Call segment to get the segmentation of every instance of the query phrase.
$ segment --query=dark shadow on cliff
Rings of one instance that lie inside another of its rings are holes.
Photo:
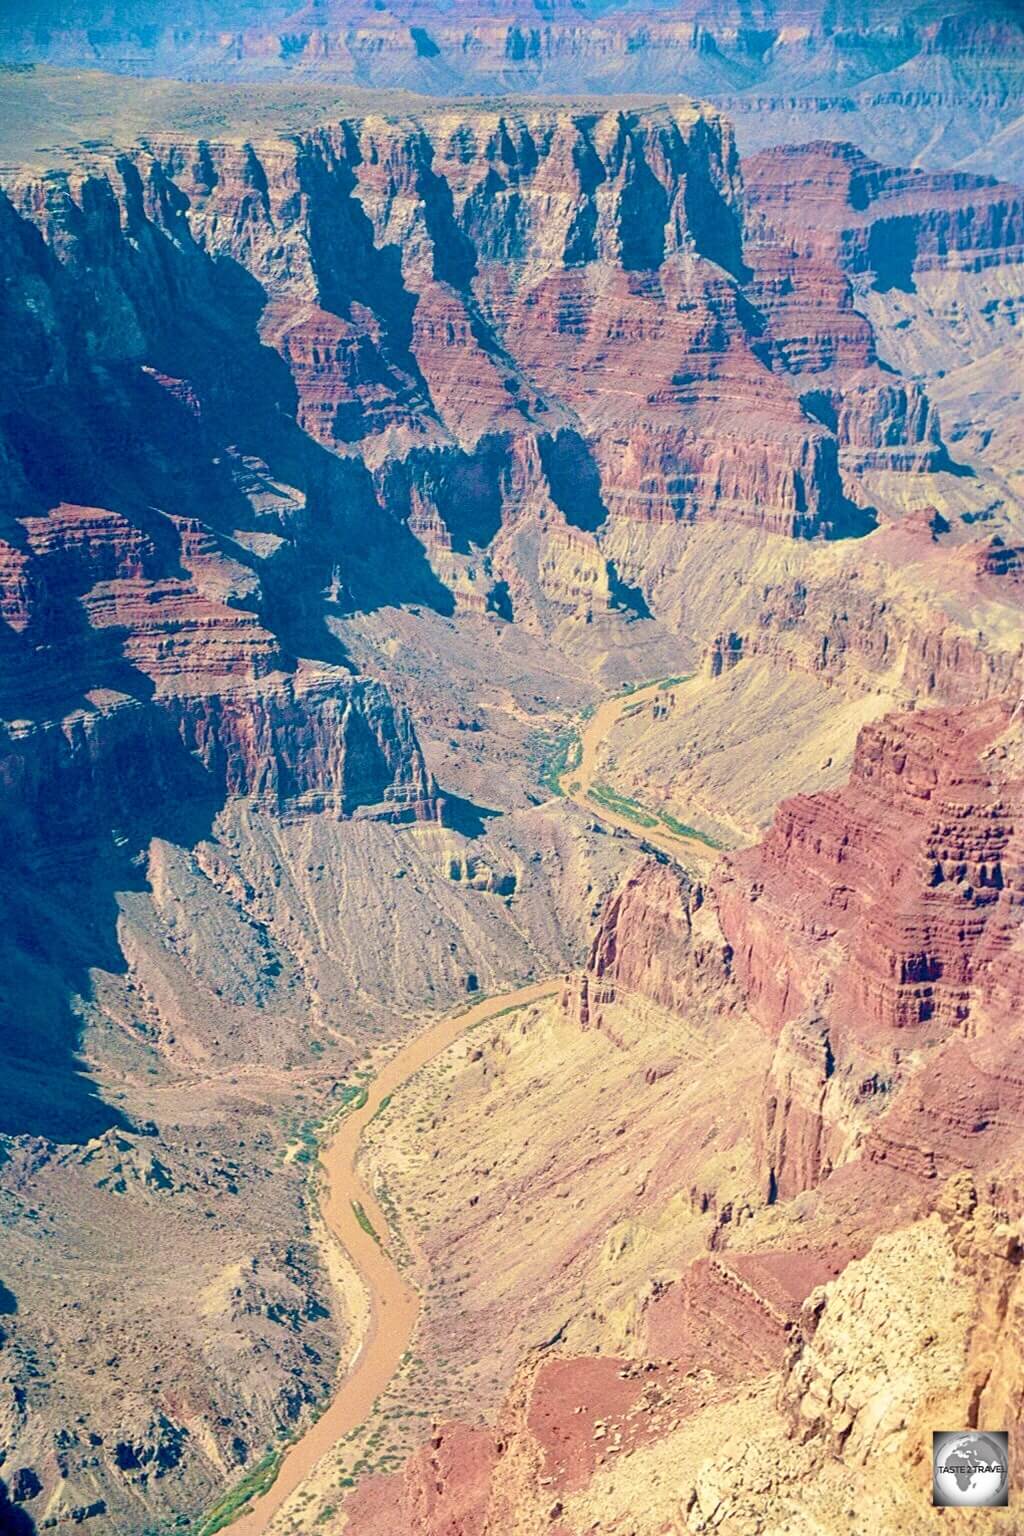
[[[306,562],[307,550],[316,550],[315,583],[337,582],[330,612],[344,614],[412,603],[420,604],[448,617],[454,612],[454,597],[429,565],[424,548],[405,521],[411,510],[409,481],[404,466],[388,466],[375,478],[360,459],[339,460],[322,450],[317,477],[308,495],[309,528],[301,553],[301,577],[308,585],[311,575]]]
[[[41,1135],[57,1141],[84,1141],[126,1121],[120,1111],[103,1100],[77,1053],[82,1024],[75,1000],[92,996],[94,970],[122,976],[127,968],[118,938],[119,892],[148,890],[144,853],[154,836],[189,848],[208,836],[225,798],[223,789],[186,748],[169,717],[149,707],[142,735],[125,731],[106,763],[26,763],[24,790],[16,804],[8,803],[0,833],[14,853],[0,885],[0,1133]]]
[[[622,267],[626,271],[651,271],[660,268],[665,258],[665,229],[669,205],[666,189],[647,163],[641,143],[629,132],[623,154],[629,164],[618,206],[619,225],[618,229]]]
[[[611,602],[614,608],[628,613],[636,618],[649,619],[653,616],[641,587],[623,581],[617,572],[614,562],[609,561],[607,565]]]
[[[743,260],[743,238],[741,222],[734,207],[729,203],[709,170],[715,159],[713,145],[710,154],[700,152],[701,146],[709,143],[714,130],[702,118],[693,128],[693,143],[698,153],[688,154],[684,198],[687,222],[698,250],[742,282],[748,281],[752,273]]]
[[[375,490],[381,503],[406,531],[414,515],[414,494],[419,505],[434,508],[450,537],[453,551],[465,554],[488,546],[502,525],[502,482],[509,465],[509,437],[500,434],[483,436],[471,452],[451,447],[410,453],[405,459],[388,461],[375,475]],[[450,593],[435,594],[430,605],[441,611],[452,611]]]
[[[879,220],[870,226],[868,238],[867,259],[869,267],[875,274],[874,289],[883,293],[894,289],[909,293],[917,291],[913,274],[917,251],[917,221],[912,216],[900,216]]]
[[[0,718],[11,720],[57,719],[91,708],[86,693],[99,690],[122,694],[141,702],[151,699],[156,691],[153,680],[130,662],[122,653],[124,630],[114,627],[94,631],[89,625],[81,606],[74,597],[55,614],[35,614],[25,629],[19,632],[0,622],[0,670],[5,679],[0,702]]]
[[[340,159],[330,141],[316,135],[301,151],[297,167],[301,186],[308,198],[308,243],[319,299],[323,308],[347,321],[353,319],[353,305],[371,312],[380,325],[380,336],[366,345],[374,351],[377,382],[392,395],[392,405],[432,409],[430,392],[412,349],[413,319],[417,299],[404,283],[401,252],[397,245],[377,246],[373,225],[358,196],[354,171],[362,160],[356,136],[347,124],[342,126],[344,158]],[[366,429],[366,420],[358,405],[337,434],[341,440],[356,441]]]
[[[37,516],[61,500],[111,509],[145,530],[159,551],[160,574],[180,575],[177,532],[162,514],[200,521],[225,538],[271,534],[287,546],[284,559],[261,560],[235,541],[230,555],[258,572],[268,601],[264,616],[289,653],[342,664],[345,658],[317,611],[316,594],[343,587],[348,611],[416,601],[445,610],[451,598],[435,576],[418,541],[379,503],[362,462],[329,451],[299,427],[296,383],[282,355],[262,341],[259,329],[268,301],[265,289],[242,265],[221,252],[215,259],[195,243],[183,218],[167,215],[175,240],[149,221],[134,169],[125,163],[128,239],[113,247],[109,273],[145,321],[144,366],[124,358],[97,363],[80,329],[91,308],[112,300],[88,266],[64,270],[32,229],[1,199],[0,235],[14,222],[26,265],[51,289],[65,338],[65,361],[47,357],[44,337],[34,372],[51,382],[22,392],[25,402],[11,425],[12,448],[30,487]],[[325,303],[343,314],[356,298],[384,319],[385,337],[397,365],[415,374],[414,391],[429,412],[431,402],[409,348],[414,297],[403,288],[398,250],[379,252],[372,245],[372,228],[356,198],[323,198],[324,209],[343,207],[326,229],[316,225],[309,232]],[[16,350],[19,316],[0,312],[0,342]]]
[[[946,444],[942,442],[936,456],[936,461],[933,466],[934,470],[948,474],[956,478],[965,479],[973,479],[977,477],[977,472],[972,465],[953,459]]]
[[[587,531],[594,531],[605,523],[609,514],[603,499],[600,474],[590,446],[580,434],[572,429],[565,429],[552,436],[539,438],[539,452],[553,500],[570,524]]]
[[[443,792],[444,805],[442,819],[445,826],[473,840],[484,834],[487,822],[501,815],[502,811],[478,805],[466,798]]]
[[[423,203],[424,220],[433,245],[433,272],[436,278],[468,293],[477,270],[476,249],[460,225],[455,214],[453,194],[447,180],[433,171],[434,148],[424,131],[416,139],[420,162],[417,180],[417,191]]]
[[[825,538],[829,541],[864,538],[878,527],[878,517],[875,508],[862,508],[844,496],[832,522],[825,527]],[[816,527],[811,534],[817,531]]]
[[[11,1502],[6,1483],[0,1478],[0,1536],[35,1536],[37,1526],[30,1514],[21,1506]]]

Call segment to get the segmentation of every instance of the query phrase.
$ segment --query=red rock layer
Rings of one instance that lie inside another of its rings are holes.
[[[749,1253],[731,1251],[696,1260],[679,1281],[664,1288],[648,1307],[646,1322],[646,1348],[655,1357],[668,1358],[685,1371],[711,1370],[723,1387],[779,1367],[785,1358],[789,1336],[799,1318],[802,1304],[812,1289],[836,1276],[850,1256],[849,1249],[832,1248],[823,1250]]]
[[[1000,1014],[1000,1032],[980,1039],[950,1041],[904,1089],[889,1112],[868,1130],[861,1156],[874,1167],[883,1166],[918,1181],[944,1180],[966,1166],[987,1172],[994,1197],[1008,1220],[1019,1220],[1024,1211],[1015,1170],[1024,1132],[1024,1044],[1016,1035],[1007,1038],[1006,1021],[1018,1017],[1024,971],[1018,945],[1014,968],[1012,1004],[1017,1014]]]
[[[163,283],[187,316],[210,308],[218,286],[208,258],[255,277],[266,294],[258,331],[287,364],[302,429],[329,451],[357,450],[371,466],[424,444],[472,451],[489,434],[537,436],[552,498],[572,521],[595,525],[610,513],[655,520],[720,516],[803,536],[847,526],[833,432],[779,390],[763,359],[762,326],[736,288],[742,269],[737,161],[728,127],[708,111],[654,109],[587,116],[562,112],[444,114],[405,124],[363,118],[285,145],[238,149],[169,145],[112,173],[16,188],[18,210],[39,225],[66,270],[121,322],[119,347],[109,330],[103,344],[201,422],[215,424],[224,375],[203,379],[153,323]],[[591,496],[583,506],[552,445],[571,418],[581,424]],[[129,260],[112,232],[115,218],[130,231],[136,254]],[[177,253],[168,271],[166,236]]]
[[[1014,1066],[1001,1079],[994,1058],[1012,1051],[1013,1028],[1024,1001],[1022,834],[1024,791],[1009,708],[995,701],[956,712],[932,710],[891,715],[861,730],[849,783],[838,791],[783,802],[762,845],[735,856],[718,880],[715,896],[737,983],[757,1020],[777,1038],[754,1144],[766,1199],[784,1199],[816,1185],[860,1155],[881,1162],[901,1176],[925,1180],[966,1163],[992,1166],[1012,1144],[1020,1114]],[[914,1077],[915,1051],[930,1058]],[[951,1076],[962,1069],[963,1084],[953,1093]],[[995,1127],[1013,1128],[1001,1140]]]
[[[903,286],[921,271],[964,265],[971,269],[1020,261],[1024,255],[1024,202],[1019,189],[990,178],[958,172],[933,172],[879,165],[851,144],[821,143],[802,146],[784,146],[749,157],[744,163],[749,237],[757,241],[787,240],[799,251],[834,260],[844,272],[868,274],[879,287]]]
[[[575,1528],[562,1520],[566,1498],[585,1488],[603,1465],[643,1447],[716,1398],[726,1398],[736,1385],[782,1367],[807,1294],[840,1272],[851,1253],[839,1247],[795,1253],[728,1254],[698,1260],[679,1282],[662,1288],[646,1311],[646,1359],[568,1356],[531,1364],[512,1388],[495,1428],[473,1429],[458,1423],[436,1426],[428,1442],[410,1457],[398,1473],[366,1479],[344,1504],[354,1529],[368,1534],[436,1532],[445,1536],[480,1536],[530,1512],[550,1530],[567,1533]]]
[[[705,900],[703,888],[692,885],[675,865],[648,859],[620,885],[603,908],[585,968],[568,979],[562,1003],[583,1029],[602,1026],[603,1009],[636,995],[671,1013],[684,1014],[699,970],[703,989],[724,973],[725,960],[715,931],[706,932],[699,918]]]
[[[445,1536],[484,1536],[491,1477],[500,1469],[501,1451],[494,1433],[455,1423],[436,1428],[429,1441],[411,1456],[401,1474],[364,1480],[347,1504],[353,1528],[364,1536],[392,1536],[397,1531],[423,1531]]]
[[[1017,263],[1024,259],[1024,203],[1017,189],[984,177],[898,170],[876,164],[851,144],[823,144],[767,150],[745,159],[746,257],[754,272],[753,295],[770,320],[771,345],[782,369],[792,375],[806,409],[834,429],[850,469],[886,467],[902,470],[941,467],[946,461],[937,415],[918,383],[899,379],[879,365],[870,324],[856,309],[852,277],[882,289],[912,287],[916,273]]]
[[[1009,722],[1006,707],[996,702],[963,712],[923,711],[890,716],[860,732],[849,785],[839,791],[783,802],[762,845],[736,857],[718,893],[719,912],[741,984],[764,1026],[776,1030],[820,999],[823,964],[839,955],[828,1014],[854,1036],[927,1026],[930,1033],[967,1032],[1019,924],[1024,893],[1020,869],[1022,784],[1003,776],[997,745]]]

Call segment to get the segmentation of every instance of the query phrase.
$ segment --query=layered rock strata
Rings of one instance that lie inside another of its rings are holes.
[[[751,145],[847,136],[853,128],[870,151],[943,165],[973,155],[987,163],[1020,153],[1014,122],[1022,112],[1018,62],[1022,49],[1020,17],[1011,4],[974,8],[963,0],[950,0],[937,12],[923,12],[910,0],[876,0],[858,9],[855,23],[819,0],[748,6],[729,0],[664,6],[561,0],[539,6],[527,0],[452,9],[433,0],[378,5],[372,0],[334,0],[302,14],[283,4],[253,9],[227,0],[215,9],[187,4],[173,25],[154,3],[131,12],[85,0],[58,20],[37,0],[21,0],[6,13],[0,39],[3,59],[206,79],[332,82],[460,96],[526,92],[595,94],[687,92],[718,102],[736,117]]]
[[[345,1501],[344,1515],[359,1530],[552,1528],[568,1535],[632,1520],[637,1529],[705,1531],[720,1513],[728,1529],[752,1529],[769,1516],[793,1516],[789,1478],[805,1478],[800,1498],[821,1529],[842,1529],[851,1483],[872,1478],[879,1493],[878,1530],[934,1532],[935,1523],[911,1524],[927,1472],[920,1444],[921,1428],[946,1413],[970,1422],[981,1393],[992,1412],[1019,1398],[1015,1303],[1020,1255],[999,1187],[983,1172],[990,1199],[983,1203],[963,1163],[979,1160],[952,1124],[940,1133],[946,1155],[930,1184],[915,1167],[877,1162],[871,1137],[834,1173],[828,1160],[789,1162],[781,1182],[752,1196],[746,1212],[722,1207],[709,1236],[711,1253],[690,1263],[676,1279],[654,1281],[640,1300],[635,1354],[545,1358],[546,1347],[521,1367],[492,1426],[438,1421],[421,1448],[396,1473],[366,1477]],[[678,976],[687,974],[693,942],[685,881],[652,861],[631,874],[610,902],[586,972],[587,987],[570,995],[571,1017],[585,1029],[596,1022],[587,1007],[599,983],[611,1041],[631,1014],[654,1003],[660,1025],[683,1028],[691,997],[664,984],[672,959]],[[880,1128],[900,1119],[906,1140],[932,1135],[929,1111],[912,1088],[896,1093]],[[1012,1158],[1020,1121],[1003,1045],[1000,1156]],[[721,1113],[738,1138],[750,1133],[760,1105],[727,1103]],[[818,1064],[824,1081],[845,1068],[831,1059],[827,1002],[818,1033]],[[788,1131],[799,1141],[800,1114],[786,1107]],[[815,1066],[807,1030],[806,1074]],[[937,1286],[949,1303],[935,1315]]]

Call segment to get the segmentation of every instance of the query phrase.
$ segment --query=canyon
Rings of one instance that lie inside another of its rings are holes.
[[[1020,477],[1024,214],[1019,153],[1021,29],[1013,7],[755,6],[361,6],[181,8],[66,6],[63,18],[19,0],[0,28],[0,297],[0,1528],[145,1535],[230,1528],[279,1536],[654,1536],[674,1532],[931,1535],[931,1430],[944,1424],[1005,1428],[1020,1463],[1024,943],[1024,504]]]
[[[367,0],[317,0],[301,5],[234,0],[211,6],[187,0],[170,20],[158,0],[78,0],[55,12],[46,0],[10,0],[0,24],[0,57],[16,63],[117,71],[138,77],[174,76],[194,80],[335,82],[379,92],[401,90],[442,97],[463,95],[680,93],[717,101],[738,125],[745,152],[780,143],[856,137],[861,148],[882,159],[897,142],[909,159],[944,167],[961,160],[989,173],[1020,175],[1024,105],[1021,81],[1022,34],[1019,8],[1010,0],[946,0],[930,7],[915,0],[845,0],[677,0],[625,5],[609,0]]]

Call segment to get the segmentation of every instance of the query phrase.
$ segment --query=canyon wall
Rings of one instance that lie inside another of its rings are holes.
[[[5,172],[0,209],[0,757],[3,935],[5,1197],[59,1211],[62,1274],[79,1262],[75,1224],[87,1210],[92,1263],[123,1227],[146,1254],[162,1370],[180,1376],[181,1329],[159,1275],[171,1237],[193,1245],[217,1383],[186,1370],[189,1401],[104,1403],[105,1451],[63,1421],[115,1343],[86,1341],[61,1297],[51,1351],[83,1363],[57,1409],[20,1362],[8,1373],[5,1424],[67,1521],[83,1488],[154,1520],[199,1506],[324,1392],[359,1317],[350,1297],[329,1321],[305,1203],[312,1121],[352,1095],[355,1058],[456,998],[584,961],[553,1008],[468,1049],[458,1107],[485,1095],[521,1046],[517,1102],[527,1147],[541,1081],[559,1141],[564,1084],[584,1051],[603,1084],[572,1080],[588,1146],[571,1178],[598,1192],[575,1230],[560,1145],[541,1146],[532,1187],[493,1194],[508,1148],[476,1157],[446,1212],[470,1265],[485,1207],[533,1263],[541,1215],[566,1251],[541,1277],[552,1329],[531,1333],[533,1288],[460,1320],[462,1344],[518,1305],[502,1341],[530,1339],[495,1426],[439,1425],[386,1487],[364,1482],[351,1503],[366,1529],[507,1528],[517,1500],[527,1529],[620,1529],[642,1487],[650,1523],[690,1528],[757,1495],[760,1454],[827,1483],[822,1445],[869,1449],[878,1424],[834,1394],[833,1365],[851,1361],[879,1412],[890,1384],[853,1317],[862,1278],[873,1328],[899,1294],[898,1228],[930,1278],[978,1299],[1004,1370],[981,1388],[1002,1408],[1019,1400],[1009,1221],[1019,1218],[1021,937],[1020,518],[1011,493],[988,469],[958,463],[923,371],[891,362],[884,306],[945,278],[1016,277],[1024,243],[1019,193],[978,174],[893,171],[846,143],[740,157],[718,111],[675,105],[455,107],[346,114],[325,127],[247,141],[167,134],[117,156],[85,149],[64,170]],[[700,880],[551,792],[557,750],[585,707],[626,680],[695,671],[715,684],[750,661],[814,674],[814,709],[876,693],[902,706],[861,729],[848,777],[821,748],[817,792],[783,799],[765,836]],[[956,1404],[966,1324],[927,1340],[918,1293],[905,1306],[904,1354],[925,1359],[913,1389]],[[594,41],[560,13],[519,49],[504,13],[479,35],[519,63],[563,52],[583,69]],[[402,25],[359,15],[359,49],[438,61],[448,44],[409,12]],[[984,1212],[967,1235],[937,1196],[966,1167]],[[723,1471],[703,1465],[719,1435],[761,1424],[768,1438]],[[732,19],[731,54],[764,60],[795,45]],[[885,46],[944,58],[944,23],[915,24]],[[39,1349],[49,1296],[10,1326]],[[234,1349],[260,1356],[231,1415]],[[686,48],[712,60],[723,40],[687,21]],[[909,1390],[879,1436],[909,1444]],[[1013,53],[1013,33],[981,30],[970,47]],[[223,45],[242,69],[262,54],[248,35]],[[684,47],[664,17],[646,57]],[[327,56],[310,37],[288,44],[297,57]],[[630,54],[622,18],[601,35]]]
[[[669,863],[644,862],[604,905],[585,967],[568,979],[561,1005],[581,1029],[601,1028],[606,1010],[635,995],[670,1013],[681,1014],[695,992],[706,998],[716,982],[728,975],[730,957],[713,914],[705,908],[706,893],[698,883],[691,884]]]
[[[762,845],[734,858],[718,889],[718,910],[739,984],[756,1019],[779,1040],[768,1084],[762,1139],[765,1185],[775,1199],[813,1185],[852,1150],[904,1078],[907,1055],[969,1040],[1001,1038],[1003,1051],[1021,1000],[1020,784],[1019,733],[1004,705],[994,703],[957,714],[924,710],[885,718],[861,731],[849,784],[838,792],[783,802]],[[935,1168],[933,1135],[905,1125],[890,1155],[919,1169]],[[885,1121],[869,1134],[888,1143]],[[984,1138],[970,1155],[969,1161],[986,1153]],[[957,1166],[955,1153],[943,1165]]]
[[[995,703],[955,714],[923,710],[890,717],[861,730],[849,785],[837,793],[784,802],[767,837],[757,849],[737,857],[720,898],[721,915],[746,995],[767,1028],[776,1030],[807,1007],[822,1007],[814,958],[838,947],[845,955],[829,986],[829,1011],[839,1033],[859,1036],[905,1030],[977,1031],[998,971],[1008,985],[1006,966],[1020,916],[1018,809],[1021,787],[1016,775],[1014,732],[1005,706]],[[774,904],[780,881],[789,888],[779,907]]]
[[[683,108],[638,114],[487,113],[395,122],[366,118],[266,146],[169,143],[72,173],[11,178],[0,212],[7,282],[2,309],[5,473],[2,572],[5,765],[24,855],[112,824],[134,849],[173,824],[202,829],[227,797],[245,796],[276,808],[435,818],[441,804],[405,712],[349,662],[335,620],[382,603],[414,600],[546,626],[560,615],[607,611],[634,603],[594,538],[607,518],[737,518],[798,535],[840,531],[847,517],[833,434],[775,389],[738,286],[744,277],[739,172],[729,128],[716,114]],[[647,356],[646,405],[638,420],[632,358],[639,343]]]
[[[40,0],[20,0],[6,9],[0,44],[4,59],[211,80],[306,80],[444,96],[520,92],[601,94],[685,92],[714,100],[737,119],[746,147],[849,136],[850,124],[868,152],[906,164],[919,153],[939,167],[973,155],[988,170],[1019,156],[1021,24],[1016,7],[994,0],[980,8],[955,0],[924,14],[911,0],[876,0],[849,13],[813,0],[751,6],[720,0],[671,7],[526,0],[452,8],[423,0],[334,0],[302,14],[282,5],[185,6],[172,24],[156,4],[126,7],[82,3],[55,16]]]

